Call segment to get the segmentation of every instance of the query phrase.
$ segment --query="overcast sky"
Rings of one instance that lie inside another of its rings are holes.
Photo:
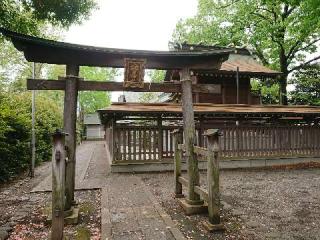
[[[174,28],[179,19],[189,17],[196,14],[197,6],[197,0],[96,0],[100,8],[93,12],[90,19],[84,22],[80,25],[71,27],[65,35],[66,42],[105,47],[134,49],[157,50],[168,50],[168,42],[171,38]],[[121,92],[112,92],[112,102],[116,101]],[[123,76],[119,76],[117,81],[123,80]]]
[[[195,14],[197,9],[197,0],[96,0],[99,6],[99,10],[93,12],[91,18],[79,26],[71,27],[66,34],[65,41],[75,43],[105,47],[156,50],[168,50],[168,44],[176,24],[179,19],[191,16]]]

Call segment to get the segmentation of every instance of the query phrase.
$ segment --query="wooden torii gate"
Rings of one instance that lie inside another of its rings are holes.
[[[65,195],[66,199],[64,205],[64,210],[68,212],[74,202],[76,151],[76,129],[77,107],[77,97],[79,91],[124,91],[147,92],[165,92],[167,93],[182,92],[182,100],[184,135],[189,180],[188,193],[186,201],[189,207],[193,208],[194,214],[198,206],[200,211],[203,203],[199,194],[195,192],[195,186],[199,185],[198,161],[194,154],[195,132],[195,126],[192,93],[216,93],[220,90],[220,86],[213,84],[192,84],[192,73],[197,70],[207,70],[218,69],[222,62],[228,58],[229,54],[235,51],[228,49],[220,49],[209,51],[188,51],[178,52],[130,50],[118,49],[100,48],[53,41],[21,34],[9,31],[0,27],[0,32],[6,37],[10,39],[18,50],[23,52],[27,60],[31,62],[35,62],[66,65],[66,77],[59,78],[59,80],[35,79],[27,79],[27,90],[62,90],[65,92],[64,105],[64,132],[69,133],[66,137],[66,143],[68,160],[66,164]],[[152,69],[177,70],[180,72],[180,83],[159,83],[145,84],[140,87],[126,87],[123,83],[111,82],[85,81],[79,77],[79,66],[86,66],[111,67],[121,68],[125,67],[125,59],[141,60],[145,64],[145,68]]]

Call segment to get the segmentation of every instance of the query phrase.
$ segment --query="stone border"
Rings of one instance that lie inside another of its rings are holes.
[[[187,240],[172,220],[170,216],[166,213],[159,203],[158,201],[153,195],[149,189],[141,179],[139,178],[142,184],[149,199],[150,199],[154,206],[156,210],[160,216],[163,220],[166,225],[170,227],[169,231],[170,230],[173,236],[176,240]]]

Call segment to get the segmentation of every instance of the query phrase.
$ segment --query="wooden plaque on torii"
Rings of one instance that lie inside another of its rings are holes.
[[[143,88],[144,86],[144,76],[146,60],[144,59],[137,59],[125,58],[125,77],[123,86],[127,88]]]

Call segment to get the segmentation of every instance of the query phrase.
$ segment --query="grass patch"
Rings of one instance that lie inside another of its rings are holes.
[[[80,210],[79,208],[80,213],[84,214],[85,215],[89,215],[93,213],[94,213],[95,208],[94,208],[93,204],[88,202],[85,202],[80,205]]]
[[[76,240],[90,240],[90,236],[91,236],[89,229],[85,227],[81,226],[79,226],[78,228],[77,226],[76,235]]]

